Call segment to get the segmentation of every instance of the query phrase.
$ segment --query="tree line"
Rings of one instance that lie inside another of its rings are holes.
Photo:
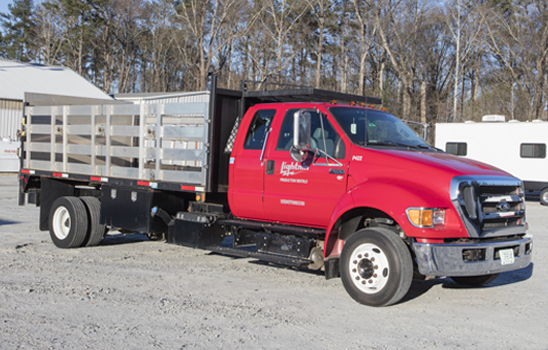
[[[7,13],[0,14],[0,58],[70,67],[107,93],[157,92],[206,90],[209,76],[216,73],[222,86],[239,90],[241,80],[303,85],[349,93],[381,97],[386,108],[402,118],[427,123],[479,120],[484,114],[504,114],[510,119],[529,120],[545,118],[548,93],[548,0],[451,0],[439,1],[417,0],[45,0],[35,3],[31,0],[14,0]]]

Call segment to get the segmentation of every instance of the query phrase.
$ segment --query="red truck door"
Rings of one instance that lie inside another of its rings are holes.
[[[257,109],[248,125],[240,125],[247,130],[246,136],[243,141],[243,145],[233,145],[237,153],[231,157],[231,172],[229,190],[229,197],[234,214],[242,218],[257,219],[261,220],[265,218],[262,198],[263,192],[264,160],[261,160],[261,156],[264,156],[265,145],[271,137],[270,132],[272,126],[272,122],[276,113],[276,109]]]
[[[336,159],[326,159],[325,155],[317,153],[316,159],[311,155],[302,163],[295,162],[290,156],[289,150],[293,144],[293,115],[298,109],[294,108],[286,111],[284,118],[277,135],[271,135],[265,158],[264,179],[264,200],[265,219],[285,223],[291,223],[316,227],[325,227],[329,224],[330,216],[336,204],[346,191],[348,166],[345,142],[324,113],[312,113],[312,148],[319,148]]]

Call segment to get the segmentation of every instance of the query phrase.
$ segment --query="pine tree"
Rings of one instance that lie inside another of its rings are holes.
[[[33,16],[34,6],[33,0],[14,0],[13,4],[8,5],[9,13],[0,13],[0,24],[4,33],[1,38],[0,45],[4,58],[6,58],[22,62],[29,62],[34,60],[36,51],[32,41],[34,30],[36,26]]]

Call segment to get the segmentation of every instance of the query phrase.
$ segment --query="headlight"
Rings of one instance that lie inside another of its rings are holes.
[[[406,211],[408,219],[414,226],[419,227],[432,227],[446,224],[445,223],[445,210],[437,208],[410,208]]]

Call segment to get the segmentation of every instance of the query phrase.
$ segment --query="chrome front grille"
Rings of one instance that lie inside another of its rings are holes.
[[[465,223],[471,237],[491,237],[525,233],[525,210],[524,193],[522,189],[520,180],[509,177],[466,176],[454,178],[451,185],[452,199],[456,209]]]

